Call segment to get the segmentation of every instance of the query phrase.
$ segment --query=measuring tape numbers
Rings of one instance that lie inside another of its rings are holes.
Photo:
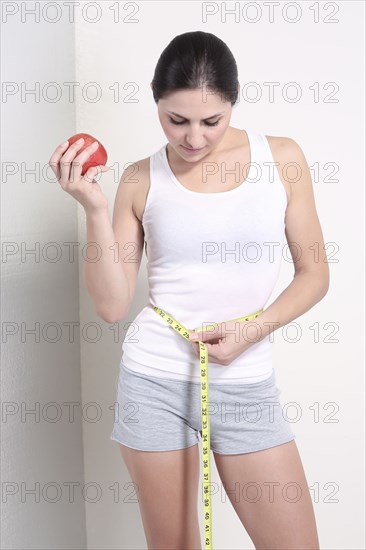
[[[212,550],[212,511],[211,492],[210,487],[211,483],[210,444],[210,423],[208,411],[209,401],[208,368],[208,349],[206,344],[198,340],[199,348],[200,377],[201,391],[201,412],[202,434],[202,445],[203,491],[205,549]],[[191,332],[207,331],[221,323],[214,323],[206,326],[203,330],[199,328],[193,330],[189,330],[180,323],[171,315],[157,306],[153,306],[154,311],[162,318],[179,334],[188,341],[192,342],[189,338]],[[240,321],[248,321],[257,317],[263,312],[263,308],[254,313],[233,319],[225,322]]]

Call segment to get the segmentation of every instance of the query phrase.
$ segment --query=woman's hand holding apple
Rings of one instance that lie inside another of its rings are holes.
[[[91,136],[87,134],[81,134],[87,137],[77,140],[79,133],[63,144],[58,146],[50,158],[49,163],[57,178],[62,188],[77,200],[84,208],[86,213],[94,213],[108,208],[108,201],[94,177],[99,173],[111,169],[104,166],[107,159],[107,155],[103,146]],[[101,146],[102,152],[94,157],[100,164],[93,162],[92,158]]]

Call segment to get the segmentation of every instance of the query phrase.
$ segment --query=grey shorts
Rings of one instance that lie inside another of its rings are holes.
[[[118,381],[114,422],[111,439],[134,449],[145,451],[165,451],[183,449],[197,444],[202,437],[200,382],[180,381],[141,374],[129,369],[121,361]],[[288,421],[284,415],[279,397],[280,391],[275,382],[275,370],[269,378],[257,383],[233,385],[221,384],[209,384],[208,407],[210,426],[210,446],[213,452],[224,454],[237,454],[258,451],[288,442],[295,438]]]

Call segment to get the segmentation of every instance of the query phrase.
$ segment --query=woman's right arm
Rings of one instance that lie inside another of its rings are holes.
[[[85,287],[92,298],[96,312],[105,322],[113,323],[127,314],[130,306],[130,297],[128,279],[121,260],[118,260],[115,234],[111,225],[108,209],[95,213],[86,214],[86,229],[88,246],[83,257],[83,275]],[[88,256],[96,260],[88,260]]]
[[[86,219],[87,241],[90,245],[86,250],[83,261],[84,283],[93,300],[96,312],[104,321],[112,323],[126,316],[130,307],[134,292],[143,249],[144,239],[143,229],[140,221],[135,215],[133,209],[133,199],[136,189],[136,179],[130,179],[129,174],[135,172],[135,165],[130,165],[122,174],[115,200],[112,225],[109,217],[108,202],[99,184],[93,178],[98,172],[110,169],[103,166],[89,168],[84,176],[81,176],[82,166],[95,150],[92,145],[79,152],[84,143],[75,142],[70,147],[66,141],[65,144],[58,146],[50,158],[49,163],[63,189],[76,199],[84,208]]]
[[[106,322],[113,323],[125,317],[129,310],[135,291],[137,278],[142,256],[144,241],[144,235],[140,220],[135,215],[133,209],[133,198],[136,188],[136,179],[129,180],[130,174],[135,172],[133,163],[123,172],[116,195],[114,206],[112,226],[110,223],[108,210],[104,210],[91,214],[86,213],[87,235],[87,242],[97,242],[100,258],[95,262],[91,262],[84,259],[84,279],[86,287],[94,302],[97,314]]]

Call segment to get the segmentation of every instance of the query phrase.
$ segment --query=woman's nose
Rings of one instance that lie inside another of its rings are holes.
[[[186,146],[191,148],[194,149],[198,149],[203,147],[204,145],[204,140],[202,136],[194,132],[189,132],[191,133],[187,133],[185,141]]]

